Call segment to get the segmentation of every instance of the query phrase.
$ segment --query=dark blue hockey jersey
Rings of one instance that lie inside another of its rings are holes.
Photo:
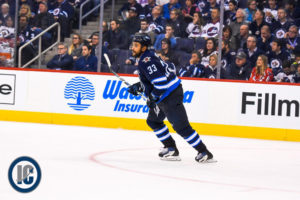
[[[142,55],[139,60],[138,66],[139,76],[142,85],[146,96],[152,95],[153,97],[157,98],[157,103],[161,102],[165,98],[174,90],[179,86],[181,81],[176,75],[176,69],[173,64],[169,64],[163,61],[156,53],[152,51],[146,50]]]

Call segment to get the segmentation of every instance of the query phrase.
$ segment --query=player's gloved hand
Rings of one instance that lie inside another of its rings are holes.
[[[136,83],[128,87],[128,92],[136,96],[140,95],[138,94],[141,93],[143,92],[141,85],[141,83],[139,82]]]
[[[157,99],[156,99],[151,95],[149,95],[149,99],[148,97],[146,104],[147,102],[147,106],[151,109],[151,108],[155,108],[156,107],[156,103]]]

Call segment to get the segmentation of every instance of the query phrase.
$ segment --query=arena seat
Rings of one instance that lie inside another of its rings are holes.
[[[176,38],[176,45],[175,50],[185,51],[187,53],[191,53],[194,49],[194,41],[193,39],[185,38]]]

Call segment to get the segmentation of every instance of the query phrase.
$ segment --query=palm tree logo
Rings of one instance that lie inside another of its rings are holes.
[[[83,104],[83,102],[81,101],[88,100],[93,101],[95,97],[95,90],[93,84],[86,78],[81,76],[77,76],[77,77],[71,79],[67,84],[64,91],[64,98],[67,99],[74,99],[76,103],[68,103],[69,106],[73,109],[77,111],[81,111],[87,109],[92,104]]]

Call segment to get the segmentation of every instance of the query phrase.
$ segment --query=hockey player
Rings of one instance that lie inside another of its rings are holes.
[[[197,132],[190,126],[186,112],[183,103],[183,90],[181,85],[181,81],[176,75],[174,65],[170,66],[153,52],[148,50],[148,46],[152,43],[150,37],[146,34],[136,34],[133,39],[132,48],[132,54],[139,60],[138,67],[140,82],[136,83],[129,87],[128,91],[133,95],[137,95],[143,92],[148,99],[147,104],[150,109],[147,119],[147,123],[154,132],[160,141],[163,143],[164,147],[159,153],[159,157],[163,160],[173,160],[177,161],[181,160],[179,156],[179,152],[177,148],[174,140],[170,134],[168,129],[163,120],[167,117],[168,120],[172,125],[175,131],[180,135],[193,147],[199,152],[195,158],[196,162],[214,162],[212,153],[209,152]]]

